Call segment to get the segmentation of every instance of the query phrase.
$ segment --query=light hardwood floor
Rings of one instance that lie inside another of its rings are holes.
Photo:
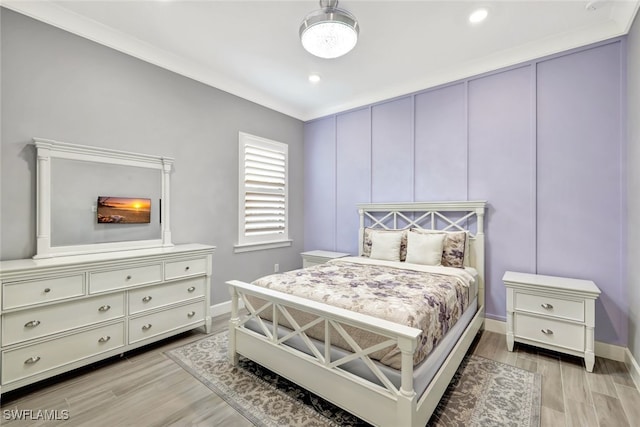
[[[252,425],[205,386],[165,356],[162,352],[201,338],[204,334],[193,332],[178,337],[73,372],[35,386],[7,393],[2,396],[0,424],[8,426],[37,425],[79,426],[215,426],[243,427]],[[593,374],[586,372],[580,359],[516,344],[515,352],[507,352],[504,335],[485,331],[476,337],[471,353],[542,374],[542,426],[584,426],[616,427],[640,425],[640,395],[623,363],[597,357]],[[18,421],[6,419],[11,410],[68,410],[69,419],[64,421]],[[214,330],[226,329],[226,318],[218,318],[214,323]]]

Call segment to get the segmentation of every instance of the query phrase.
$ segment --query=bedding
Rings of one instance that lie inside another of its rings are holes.
[[[443,245],[442,260],[441,262],[443,266],[462,268],[469,265],[468,254],[468,243],[469,235],[468,231],[448,231],[414,228],[409,231],[415,233],[431,235],[434,234],[440,234],[445,235]]]
[[[443,246],[445,235],[443,234],[423,234],[409,231],[407,241],[407,253],[406,262],[411,263],[429,265],[442,265]]]
[[[469,293],[476,279],[467,269],[368,259],[363,257],[347,257],[299,270],[263,277],[252,284],[320,302],[405,325],[421,329],[423,333],[414,356],[414,365],[419,363],[432,351],[465,311],[473,297]],[[401,352],[396,346],[390,346],[370,354],[371,358],[395,369],[401,369]],[[345,329],[363,349],[387,340],[386,338],[360,329],[345,326]],[[314,315],[289,309],[298,324],[302,326],[314,320]],[[307,335],[320,340],[324,339],[324,324],[320,323],[306,330]],[[331,333],[332,344],[350,351],[352,347],[337,333]],[[259,315],[262,319],[271,320],[272,310],[265,310]],[[248,300],[257,309],[264,303],[254,297]],[[278,323],[292,328],[281,315]]]
[[[388,234],[399,235],[401,236],[400,251],[400,261],[405,261],[407,252],[407,239],[408,229],[397,230],[393,229],[384,229],[364,228],[363,233],[363,239],[362,256],[366,257],[370,257],[373,244],[373,236],[380,234]]]
[[[370,258],[375,259],[393,261],[400,261],[400,251],[402,239],[402,235],[395,233],[374,233],[371,239],[372,243],[370,255]]]

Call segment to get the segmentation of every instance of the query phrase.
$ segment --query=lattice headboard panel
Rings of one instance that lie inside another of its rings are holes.
[[[480,282],[478,286],[482,304],[484,303],[484,272],[485,254],[484,229],[485,201],[454,201],[450,202],[423,202],[401,203],[381,203],[361,204],[357,205],[360,217],[359,244],[359,255],[362,255],[364,228],[396,229],[417,228],[448,231],[469,231],[469,264],[478,271]]]

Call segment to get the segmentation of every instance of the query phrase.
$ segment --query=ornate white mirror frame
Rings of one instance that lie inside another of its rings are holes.
[[[108,252],[122,250],[172,246],[170,226],[170,175],[174,159],[165,157],[134,153],[89,146],[85,146],[38,138],[33,138],[37,151],[37,250],[34,259],[47,258],[58,256],[75,255],[100,252]],[[51,203],[52,199],[51,170],[51,161],[54,158],[161,170],[162,183],[161,188],[161,204],[160,208],[161,226],[159,239],[85,244],[80,245],[56,246],[51,246]]]

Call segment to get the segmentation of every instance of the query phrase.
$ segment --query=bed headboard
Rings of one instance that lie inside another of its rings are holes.
[[[485,244],[484,239],[484,218],[486,201],[449,201],[445,202],[377,203],[357,204],[360,217],[359,244],[359,255],[362,255],[364,232],[365,227],[387,229],[395,229],[416,228],[449,231],[459,231],[463,230],[469,232],[469,265],[477,270],[479,279],[478,288],[480,305],[484,305]]]

